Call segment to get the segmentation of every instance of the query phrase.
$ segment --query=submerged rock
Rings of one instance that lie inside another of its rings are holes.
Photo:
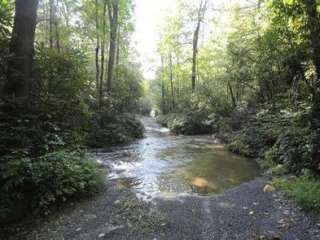
[[[193,178],[191,183],[192,185],[193,186],[199,188],[207,188],[209,184],[208,181],[203,178],[199,177],[194,177],[196,178]]]
[[[273,185],[268,184],[264,187],[263,191],[266,193],[274,192],[276,190],[275,187],[271,186]]]

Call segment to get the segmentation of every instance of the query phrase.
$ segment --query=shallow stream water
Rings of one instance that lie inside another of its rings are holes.
[[[131,144],[123,146],[111,148],[106,151],[98,151],[94,154],[96,159],[100,162],[108,166],[110,170],[108,174],[108,178],[113,179],[125,187],[132,188],[140,195],[147,198],[158,197],[174,197],[178,195],[192,194],[205,196],[220,192],[251,180],[258,176],[260,171],[258,165],[254,160],[245,158],[231,153],[212,136],[175,136],[171,134],[168,129],[162,127],[151,118],[143,118],[142,121],[146,129],[145,137]]]

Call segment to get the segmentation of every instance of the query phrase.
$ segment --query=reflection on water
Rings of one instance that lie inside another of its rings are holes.
[[[217,193],[245,182],[254,179],[259,173],[259,168],[255,161],[231,153],[227,150],[210,136],[174,136],[170,135],[168,130],[155,123],[151,118],[142,118],[143,122],[145,126],[146,130],[145,138],[127,146],[116,147],[106,152],[102,151],[96,154],[97,160],[109,166],[111,170],[108,177],[116,180],[125,187],[132,188],[142,195],[170,197],[179,194],[191,194],[206,195]]]

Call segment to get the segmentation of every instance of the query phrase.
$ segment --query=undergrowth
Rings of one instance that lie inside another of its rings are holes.
[[[303,209],[308,211],[312,211],[319,214],[320,212],[320,179],[309,172],[311,171],[305,171],[302,175],[297,177],[281,178],[275,178],[274,181],[275,186],[284,192],[288,196],[294,199],[299,206]]]

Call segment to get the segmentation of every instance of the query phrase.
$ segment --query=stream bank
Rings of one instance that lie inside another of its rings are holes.
[[[49,240],[90,240],[94,239],[123,240],[127,239],[134,240],[174,240],[178,239],[195,240],[229,239],[250,240],[260,239],[311,240],[320,239],[320,223],[318,217],[308,216],[289,201],[280,192],[264,192],[263,189],[270,179],[263,177],[257,177],[256,173],[233,184],[229,184],[217,192],[198,192],[186,183],[194,178],[169,178],[167,173],[178,168],[174,163],[180,159],[183,164],[177,166],[184,168],[186,164],[203,162],[211,151],[221,151],[213,141],[208,150],[208,138],[203,139],[182,137],[172,139],[167,130],[160,127],[150,119],[143,119],[147,130],[145,138],[128,146],[118,147],[109,151],[100,151],[93,153],[98,161],[106,165],[110,170],[106,186],[98,195],[77,203],[72,203],[66,207],[45,218],[29,219],[15,226],[2,228],[0,232],[0,239],[17,240]],[[215,183],[223,186],[231,181],[217,182],[215,177],[208,175],[199,176],[208,179],[208,183]],[[243,162],[238,169],[248,169],[247,159],[234,159]],[[193,177],[197,176],[198,172],[186,168],[187,172]],[[194,157],[189,151],[190,149],[201,155],[200,159]],[[161,185],[162,181],[156,179],[166,179],[170,184]],[[227,156],[220,154],[218,158],[209,160],[217,163],[221,156]],[[239,176],[233,172],[224,172],[229,176]],[[141,177],[130,182],[123,179]],[[205,169],[211,166],[206,164],[201,170]],[[213,167],[221,166],[220,170],[224,170],[219,163]],[[227,157],[232,158],[232,154]]]

